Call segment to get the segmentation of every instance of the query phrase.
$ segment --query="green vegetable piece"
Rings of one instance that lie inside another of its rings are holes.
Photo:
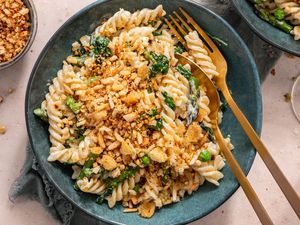
[[[100,56],[105,58],[113,55],[112,54],[112,53],[109,47],[108,47],[110,40],[108,38],[104,37],[99,37],[101,36],[96,37],[92,36],[91,39],[91,44],[95,47],[92,50],[92,51],[96,57]]]
[[[149,166],[151,162],[151,160],[149,156],[145,155],[141,158],[141,160],[144,166]]]
[[[84,135],[85,129],[82,127],[78,127],[76,131],[77,133],[77,137],[76,137],[79,141],[83,141],[85,137]]]
[[[89,177],[93,174],[93,170],[90,168],[83,168],[80,173],[80,174],[77,179],[80,180],[81,180],[85,177]]]
[[[41,117],[39,118],[45,122],[48,122],[48,118],[46,110],[45,110],[41,108],[36,108],[33,112],[36,116]]]
[[[80,190],[80,189],[76,182],[75,183],[73,186],[73,187],[76,191]]]
[[[152,32],[153,36],[158,36],[162,35],[162,32],[156,31],[154,31]]]
[[[211,153],[207,150],[202,150],[199,155],[199,159],[203,162],[209,162],[207,161],[211,160]]]
[[[104,200],[107,196],[111,195],[114,189],[115,188],[121,183],[128,178],[133,176],[139,171],[139,167],[135,167],[135,168],[130,167],[128,168],[122,172],[120,176],[116,178],[110,180],[107,185],[107,189],[97,198],[96,203],[101,204],[102,204]]]
[[[287,21],[277,19],[275,16],[271,15],[271,13],[265,9],[260,6],[260,4],[255,4],[256,11],[255,11],[259,16],[259,17],[268,22],[275,27],[276,27],[287,33],[289,33],[293,30],[293,26],[292,26],[286,22]]]
[[[176,108],[173,98],[168,96],[167,92],[163,92],[162,94],[164,98],[165,103],[173,110],[177,109]]]
[[[139,193],[140,187],[139,183],[138,185],[137,183],[133,189],[136,193]]]
[[[197,95],[197,93],[199,89],[200,82],[199,79],[193,76],[191,77],[190,78],[189,83],[191,87],[193,94]]]
[[[222,46],[220,45],[228,46],[228,43],[223,40],[222,39],[207,32],[206,33],[217,45]]]
[[[180,43],[176,46],[175,47],[174,52],[178,54],[183,54],[181,53],[185,52],[184,46]]]
[[[159,131],[162,129],[163,125],[163,121],[161,118],[156,120],[156,125],[148,125],[148,127],[150,130]]]
[[[163,175],[161,179],[161,180],[164,185],[168,182],[170,173],[170,169],[169,168],[165,168],[164,171]]]
[[[81,171],[77,179],[78,180],[80,180],[84,178],[85,177],[90,177],[92,175],[92,171],[91,166],[92,168],[93,164],[98,156],[98,155],[91,153],[89,156],[88,160],[85,163],[82,170]]]
[[[153,27],[155,26],[155,21],[153,20],[148,22],[150,23],[149,24]]]
[[[100,78],[100,76],[92,76],[94,77],[90,77],[86,82],[88,84],[90,84],[99,80]]]
[[[192,75],[191,71],[187,69],[185,69],[180,63],[176,68],[177,71],[181,74],[188,80],[190,80],[190,79]]]
[[[154,117],[158,114],[157,109],[156,107],[152,109],[148,114],[150,117]]]
[[[283,20],[285,18],[285,14],[283,9],[279,8],[277,8],[274,13],[275,18],[279,20]]]
[[[169,63],[168,58],[164,55],[157,55],[156,53],[152,52],[145,51],[144,53],[144,57],[151,62],[152,62],[152,64],[150,68],[150,72],[149,77],[152,78],[156,76],[157,74],[162,73],[160,74],[165,74],[168,72],[169,68]]]
[[[71,109],[73,113],[77,114],[79,112],[80,108],[79,102],[78,104],[72,96],[68,96],[65,103],[66,103],[67,106]]]
[[[163,127],[163,121],[161,118],[156,120],[156,124],[157,130],[161,130]]]
[[[200,125],[201,128],[207,132],[208,132],[208,138],[214,143],[216,143],[215,136],[213,130],[209,127],[205,126],[203,122],[201,122]]]

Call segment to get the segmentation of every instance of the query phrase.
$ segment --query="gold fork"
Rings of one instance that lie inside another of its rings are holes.
[[[186,57],[179,54],[175,55],[178,60],[178,64],[184,65],[188,63],[191,67],[191,71],[193,75],[198,78],[200,82],[207,90],[206,94],[208,98],[213,100],[209,102],[209,107],[210,111],[209,116],[213,131],[215,135],[218,144],[228,164],[241,186],[259,218],[262,224],[267,225],[273,225],[272,221],[267,212],[260,201],[258,197],[244,173],[230,150],[226,145],[226,143],[222,135],[218,125],[218,115],[220,104],[219,95],[217,89],[213,83],[203,71],[197,64]]]
[[[188,50],[186,42],[184,37],[187,33],[186,30],[189,32],[196,30],[202,39],[205,40],[206,49],[215,65],[219,74],[219,75],[214,78],[217,86],[221,91],[224,97],[232,111],[247,135],[255,148],[261,157],[277,183],[286,197],[299,219],[300,219],[300,200],[298,195],[282,172],[269,152],[258,136],[245,116],[241,111],[233,99],[227,86],[226,80],[227,70],[227,63],[220,51],[214,43],[208,36],[199,26],[194,20],[183,8],[179,7],[181,13],[185,19],[176,12],[172,15],[170,17],[174,25],[174,27],[167,18],[165,21],[175,35],[182,44]],[[175,27],[180,31],[178,32]]]

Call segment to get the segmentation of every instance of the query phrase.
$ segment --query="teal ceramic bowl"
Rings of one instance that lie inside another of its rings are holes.
[[[255,14],[253,6],[249,0],[232,0],[235,7],[240,14],[247,23],[252,30],[261,38],[272,45],[282,50],[290,53],[297,56],[300,56],[300,41],[295,41],[292,35],[286,33],[274,27],[260,18],[259,16]]]
[[[230,25],[220,17],[202,6],[187,1],[159,0],[150,1],[146,0],[116,0],[112,1],[98,1],[80,11],[65,23],[53,36],[44,48],[33,69],[27,88],[25,112],[28,132],[34,152],[41,167],[58,190],[77,207],[99,220],[113,224],[147,225],[152,224],[166,225],[171,224],[184,224],[203,217],[221,205],[236,191],[239,186],[234,176],[227,165],[223,170],[225,177],[218,188],[207,182],[196,192],[190,196],[186,196],[183,201],[164,207],[156,212],[151,219],[142,218],[135,213],[123,213],[122,206],[118,205],[110,210],[106,204],[99,205],[95,204],[96,196],[74,191],[71,176],[71,171],[69,167],[56,163],[48,163],[47,158],[50,145],[48,135],[47,126],[33,115],[33,111],[43,100],[48,88],[47,83],[56,76],[57,71],[61,68],[63,60],[71,53],[70,48],[71,44],[83,35],[93,31],[101,17],[108,16],[122,8],[132,11],[146,7],[153,8],[162,3],[165,9],[169,13],[181,6],[185,8],[205,30],[224,39],[228,43],[227,47],[219,47],[227,60],[229,68],[228,75],[228,83],[234,98],[257,132],[260,134],[262,118],[262,108],[259,77],[252,55],[239,36]],[[231,111],[226,110],[221,129],[225,135],[230,134],[235,148],[234,153],[244,172],[248,173],[255,157],[255,151]]]

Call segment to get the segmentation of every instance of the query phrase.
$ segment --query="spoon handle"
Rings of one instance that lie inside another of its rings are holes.
[[[252,143],[255,148],[263,160],[265,164],[274,178],[280,188],[286,197],[299,219],[300,219],[300,201],[299,197],[275,161],[263,143],[260,139],[245,116],[241,111],[233,99],[228,89],[227,85],[221,85],[220,88],[223,95],[232,111],[242,127]]]
[[[223,137],[218,126],[214,129],[214,133],[216,137],[216,139],[220,147],[220,148],[224,155],[228,164],[236,178],[240,184],[252,206],[258,217],[263,225],[273,225],[273,223],[267,212],[263,206],[256,193],[245,175],[235,158],[232,153],[227,147]]]

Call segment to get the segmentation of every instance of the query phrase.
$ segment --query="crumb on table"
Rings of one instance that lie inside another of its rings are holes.
[[[274,68],[269,72],[274,76],[276,75],[276,70]]]
[[[292,59],[292,58],[296,57],[295,56],[289,53],[284,53],[287,57]]]
[[[15,1],[7,0],[0,0],[0,31],[1,29],[0,36],[0,62],[5,62],[10,60],[15,57],[19,53],[20,53],[25,46],[29,37],[30,31],[30,23],[29,10],[21,0],[13,0]]]
[[[286,102],[290,102],[292,97],[291,97],[290,93],[286,93],[285,95],[284,93],[284,98]]]
[[[6,127],[2,125],[0,125],[0,133],[1,135],[5,134],[6,130]]]
[[[13,88],[9,88],[8,91],[9,95],[10,94],[14,92],[14,89]]]
[[[1,104],[4,100],[4,99],[1,95],[0,97],[0,102]]]

